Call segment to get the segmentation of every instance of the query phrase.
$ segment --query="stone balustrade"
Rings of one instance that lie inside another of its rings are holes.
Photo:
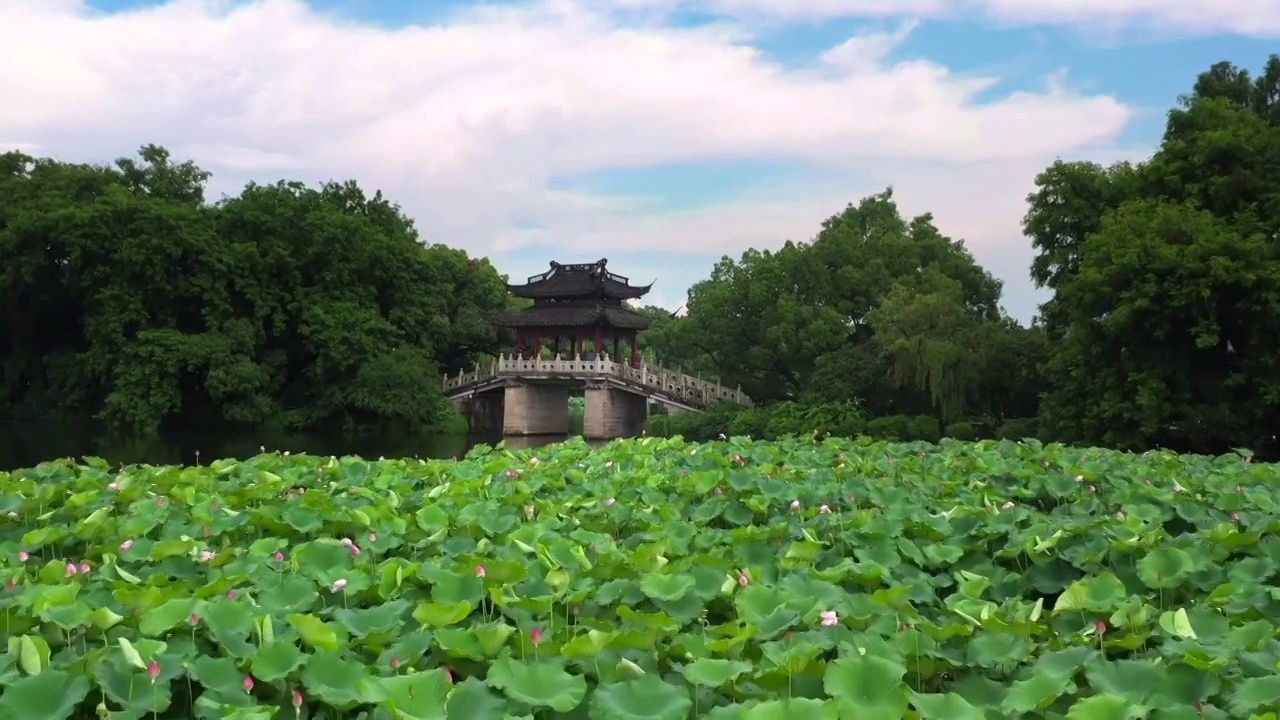
[[[751,407],[751,400],[738,388],[731,389],[714,382],[657,366],[642,363],[636,368],[624,362],[614,362],[606,356],[591,360],[554,358],[550,360],[522,358],[502,355],[486,367],[481,365],[469,373],[460,371],[456,376],[444,376],[442,388],[445,396],[453,396],[499,378],[553,379],[560,378],[577,380],[610,379],[685,403],[703,409],[724,401]]]

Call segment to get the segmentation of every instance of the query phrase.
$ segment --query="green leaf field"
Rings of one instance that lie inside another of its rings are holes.
[[[594,448],[577,441],[529,452],[481,446],[459,461],[371,460],[272,453],[192,467],[112,466],[98,459],[60,460],[0,475],[0,608],[7,651],[0,659],[0,720],[116,719],[583,720],[1017,720],[1274,720],[1280,708],[1279,470],[1240,454],[1217,457],[1127,453],[1005,441],[893,444],[827,439],[694,443],[645,437]]]

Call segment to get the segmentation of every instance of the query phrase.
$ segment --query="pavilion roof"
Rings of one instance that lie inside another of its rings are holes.
[[[606,258],[595,263],[579,264],[562,264],[552,260],[549,270],[538,275],[530,276],[524,284],[507,284],[508,291],[519,297],[535,299],[561,299],[606,298],[615,300],[636,299],[648,293],[653,285],[631,285],[628,278],[608,271]]]

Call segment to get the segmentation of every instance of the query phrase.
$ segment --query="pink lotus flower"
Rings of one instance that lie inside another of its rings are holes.
[[[1094,485],[1090,484],[1089,486],[1088,484],[1088,490],[1091,492],[1096,492],[1096,488]]]
[[[235,599],[236,595],[233,589],[228,589],[224,595],[229,599]]]
[[[156,500],[156,506],[163,506],[164,504],[164,498],[162,497],[157,497]]]
[[[153,685],[160,673],[160,666],[155,662],[153,661],[147,665],[147,673],[150,678]]]
[[[251,676],[246,676],[242,683],[244,690],[247,693],[251,692],[254,686],[254,682]]]
[[[73,563],[67,563],[65,570],[65,574],[69,576],[77,574],[77,566]]]
[[[443,668],[446,674],[446,678],[449,683],[453,683],[453,677],[451,671],[447,668]]]
[[[744,588],[749,585],[749,579],[745,572],[739,571],[737,579],[739,586]]]
[[[475,568],[475,573],[477,577],[484,578],[486,574],[486,571],[483,565],[478,564]]]
[[[839,618],[837,612],[833,610],[823,611],[820,615],[822,626],[827,627],[833,626],[839,623]]]
[[[1098,620],[1096,623],[1096,628],[1098,633],[1105,633],[1107,629],[1106,623],[1102,620]]]
[[[215,552],[208,550],[204,550],[199,553],[199,561],[206,563],[210,561],[215,557]]]
[[[6,590],[12,591],[16,586],[15,580],[9,579],[6,584]]]
[[[192,614],[189,618],[189,623],[193,626],[198,625],[200,619],[198,615]]]
[[[1240,518],[1239,513],[1235,512],[1234,511],[1231,515],[1232,520],[1238,521]]]
[[[829,506],[824,504],[820,506],[819,510],[819,514],[830,514],[831,512]]]
[[[20,562],[26,562],[29,558],[29,554],[25,551],[18,551],[18,558]]]
[[[335,593],[339,592],[345,587],[347,583],[347,579],[337,579],[331,584],[330,588],[330,592]]]
[[[284,556],[282,552],[278,551],[274,553],[274,559],[278,561],[282,561],[284,560]]]
[[[79,573],[86,574],[90,572],[90,565],[86,562],[81,562],[79,566]]]
[[[300,709],[303,703],[303,696],[299,691],[295,689],[292,693],[292,704],[295,710]]]
[[[541,643],[542,639],[542,631],[536,627],[532,629],[530,635],[531,641],[535,644]]]
[[[350,546],[350,554],[354,557],[358,557],[361,551],[354,544]]]
[[[392,657],[389,662],[390,666],[393,670],[397,670],[400,666],[401,663],[397,657]]]
[[[796,511],[800,509],[800,502],[797,500],[793,500],[790,504],[790,508],[792,511]]]
[[[133,544],[133,540],[127,540],[120,544],[119,548],[120,552],[127,552],[131,548]]]
[[[372,543],[377,542],[377,537],[376,533],[370,533],[368,536],[368,540]]]

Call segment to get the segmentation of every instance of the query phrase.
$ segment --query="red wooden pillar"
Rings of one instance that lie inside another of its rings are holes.
[[[535,331],[533,335],[532,347],[530,355],[531,359],[540,359],[542,346],[542,341],[541,332]]]
[[[516,354],[517,358],[524,359],[524,334],[522,330],[517,330],[516,335]]]
[[[638,348],[637,335],[634,331],[630,337],[630,364],[633,368],[638,366],[639,359],[638,356]]]
[[[575,329],[574,338],[574,356],[576,360],[581,357],[583,350],[583,345],[584,339],[582,330],[580,329]]]
[[[603,340],[601,328],[597,327],[595,330],[594,339],[594,348],[597,360],[603,352]]]

